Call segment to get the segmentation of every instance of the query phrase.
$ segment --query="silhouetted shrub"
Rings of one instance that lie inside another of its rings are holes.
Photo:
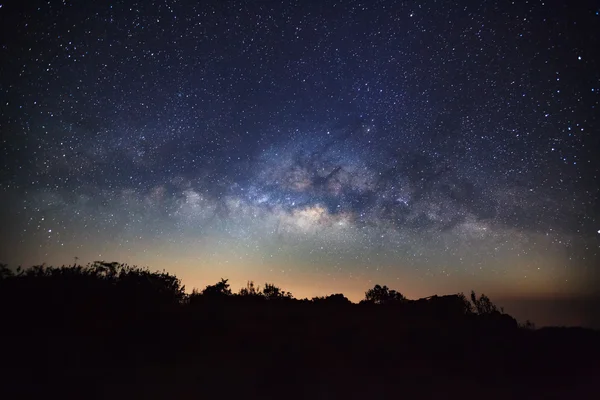
[[[265,283],[262,293],[265,299],[269,300],[288,299],[293,299],[292,293],[283,291],[282,289],[273,284],[269,283]]]
[[[255,286],[253,281],[248,281],[246,286],[245,288],[241,288],[237,295],[241,296],[260,297],[264,294],[260,291],[260,287]]]
[[[394,290],[391,290],[386,286],[375,285],[373,289],[369,289],[365,294],[365,302],[376,304],[383,304],[402,303],[406,301],[406,299],[401,293]]]
[[[526,321],[518,326],[521,328],[527,330],[536,330],[535,325],[532,321],[528,320],[526,320]]]
[[[346,298],[343,294],[334,294],[324,297],[314,297],[311,301],[315,304],[331,306],[346,306],[352,304],[350,300]]]
[[[481,294],[478,299],[474,291],[471,291],[471,301],[473,305],[475,312],[480,315],[490,314],[495,313],[500,311],[498,309],[485,294]]]
[[[220,279],[222,280],[214,285],[209,285],[200,293],[204,296],[210,297],[231,296],[232,294],[230,287],[228,283],[228,279]]]

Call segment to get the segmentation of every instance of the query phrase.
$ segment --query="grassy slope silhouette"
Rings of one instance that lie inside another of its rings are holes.
[[[49,267],[38,266],[14,272],[0,265],[0,300],[2,324],[0,366],[4,383],[0,388],[2,398],[35,398],[59,395],[63,398],[170,399],[216,396],[224,398],[369,398],[382,395],[407,396],[413,398],[482,396],[489,398],[585,398],[599,392],[592,381],[599,375],[600,333],[592,330],[569,328],[534,329],[531,324],[519,326],[515,319],[499,310],[486,295],[466,297],[462,294],[409,300],[397,291],[378,285],[366,292],[364,300],[355,305],[341,294],[300,300],[271,283],[259,288],[251,282],[234,295],[226,279],[188,295],[176,276],[117,263],[96,262],[86,266]]]

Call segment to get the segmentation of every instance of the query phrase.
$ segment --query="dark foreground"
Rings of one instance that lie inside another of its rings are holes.
[[[161,283],[150,291],[147,284],[157,275],[119,281],[55,274],[0,279],[2,331],[0,399],[34,398],[173,399],[219,398],[367,399],[388,396],[395,398],[565,399],[600,398],[600,334],[596,331],[573,328],[524,329],[510,317],[497,311],[485,313],[452,309],[450,297],[424,301],[350,304],[341,297],[300,301],[284,296],[268,296],[260,294],[233,295],[208,291],[191,298],[179,298],[179,281],[174,287]]]

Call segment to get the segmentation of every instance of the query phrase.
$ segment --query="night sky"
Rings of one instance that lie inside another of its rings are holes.
[[[574,310],[555,312],[549,302],[596,295],[600,273],[600,6],[595,2],[515,1],[123,1],[25,1],[4,3],[0,9],[0,131],[0,261],[12,265],[88,263],[95,260],[120,261],[175,273],[190,290],[228,277],[235,291],[249,280],[273,282],[301,298],[340,292],[357,302],[374,283],[385,284],[412,298],[476,289],[512,306],[507,310],[519,318],[528,300],[547,305],[525,315],[535,321],[549,317],[555,323],[590,323]]]

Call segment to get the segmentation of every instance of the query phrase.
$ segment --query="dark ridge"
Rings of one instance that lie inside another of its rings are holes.
[[[499,310],[487,296],[471,293],[469,298],[462,294],[407,300],[400,292],[378,285],[366,292],[364,301],[354,305],[342,294],[299,300],[272,283],[260,288],[251,282],[234,295],[226,279],[188,295],[175,275],[116,263],[96,262],[87,266],[75,265],[60,268],[39,266],[15,272],[0,264],[0,304],[2,308],[2,342],[0,398],[154,399],[223,398],[363,399],[384,396],[415,398],[569,398],[594,398],[600,373],[600,332],[581,328],[545,328],[536,330],[532,323],[518,325],[515,319]]]

